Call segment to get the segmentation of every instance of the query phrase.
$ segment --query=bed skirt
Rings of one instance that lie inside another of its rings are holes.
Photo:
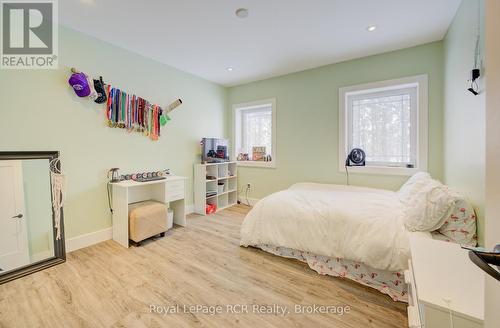
[[[322,275],[327,275],[344,278],[348,278],[366,286],[376,289],[383,293],[388,295],[395,301],[408,302],[407,293],[407,287],[404,281],[404,276],[403,272],[393,272],[374,269],[362,263],[338,258],[334,258],[318,255],[303,251],[269,245],[256,245],[254,246],[272,254],[283,257],[296,259],[307,263],[311,269]]]

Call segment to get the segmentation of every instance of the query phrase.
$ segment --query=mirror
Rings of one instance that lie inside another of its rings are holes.
[[[60,239],[56,238],[56,233],[52,203],[52,191],[50,170],[51,164],[58,163],[58,152],[0,152],[0,284],[65,261],[64,238],[61,209]]]

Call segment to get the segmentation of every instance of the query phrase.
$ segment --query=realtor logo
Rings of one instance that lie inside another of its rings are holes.
[[[28,1],[18,0],[1,0],[0,3],[1,12],[0,16],[2,23],[0,63],[0,68],[5,69],[57,69],[58,33],[58,25],[57,4],[56,0],[47,0],[43,1],[37,0]]]

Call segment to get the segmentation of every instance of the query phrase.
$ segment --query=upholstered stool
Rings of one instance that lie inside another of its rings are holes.
[[[129,238],[139,246],[141,241],[159,234],[163,237],[168,229],[167,226],[167,212],[168,210],[166,205],[160,202],[150,200],[141,202],[135,203],[129,205]]]

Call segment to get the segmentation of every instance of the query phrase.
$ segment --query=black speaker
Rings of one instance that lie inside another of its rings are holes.
[[[366,165],[365,160],[366,156],[364,151],[362,149],[358,148],[353,148],[349,154],[346,159],[346,166],[364,166]]]

